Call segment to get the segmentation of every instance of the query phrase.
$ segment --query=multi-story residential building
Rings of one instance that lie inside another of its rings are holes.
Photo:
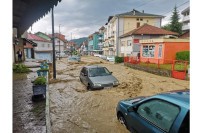
[[[101,29],[100,32],[96,32],[88,36],[88,50],[89,54],[96,53],[102,54],[103,50],[102,52],[103,43],[102,45],[103,37],[103,32],[104,28],[99,28]]]
[[[187,8],[180,13],[184,16],[183,17],[182,24],[183,22],[182,28],[183,34],[178,38],[189,38],[190,36],[190,7]]]
[[[183,31],[187,31],[190,30],[190,7],[187,8],[180,13],[183,15],[183,21],[182,19],[183,24],[182,29]]]
[[[79,51],[81,55],[88,55],[88,40],[84,40],[86,41],[82,42],[80,49],[80,51]]]
[[[162,19],[164,16],[152,14],[144,13],[144,10],[143,12],[139,12],[139,11],[133,9],[132,11],[120,14],[117,14],[113,16],[109,16],[108,21],[106,24],[106,33],[103,34],[105,35],[104,42],[105,40],[104,45],[105,46],[107,47],[103,49],[104,53],[105,54],[112,55],[116,55],[120,56],[121,50],[121,45],[119,39],[120,36],[131,31],[132,30],[137,28],[146,23],[160,28]]]

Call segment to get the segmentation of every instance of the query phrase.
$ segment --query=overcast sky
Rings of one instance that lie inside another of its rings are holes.
[[[190,5],[189,0],[62,0],[54,9],[54,20],[55,28],[54,26],[55,33],[59,31],[59,23],[60,25],[60,32],[65,35],[66,39],[70,40],[75,38],[86,37],[96,31],[107,22],[109,16],[117,14],[131,11],[133,9],[140,11],[144,10],[144,12],[154,14],[166,16],[162,21],[162,25],[167,24],[171,16],[171,12],[172,12],[175,5],[178,7],[179,13]],[[32,28],[29,28],[28,32],[34,33],[40,31],[48,34],[52,34],[52,27],[51,12],[43,18],[32,25]]]

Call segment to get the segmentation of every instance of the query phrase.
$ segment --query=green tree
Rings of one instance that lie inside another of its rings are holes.
[[[183,23],[179,22],[180,16],[178,10],[177,12],[177,8],[175,5],[173,13],[170,19],[171,20],[170,25],[170,31],[176,32],[180,34],[182,33],[182,24]]]
[[[170,31],[171,31],[171,25],[169,24],[165,24],[167,25],[162,26],[162,30],[163,29]]]

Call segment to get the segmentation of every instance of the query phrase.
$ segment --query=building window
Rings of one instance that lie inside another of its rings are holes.
[[[139,21],[139,18],[137,18],[137,21]]]
[[[158,58],[162,58],[162,45],[159,45]]]
[[[140,27],[140,22],[137,22],[137,28]]]
[[[127,41],[127,46],[131,46],[132,45],[132,41],[130,40]]]
[[[172,104],[161,100],[155,99],[154,100],[150,100],[142,104],[140,104],[137,110],[137,112],[140,116],[144,118],[144,122],[145,121],[149,122],[155,125],[160,128],[166,132],[169,132],[170,129],[177,117],[180,111],[179,107],[176,106]]]
[[[50,44],[48,44],[49,49],[50,48]]]
[[[153,45],[145,45],[144,47],[143,45],[142,56],[145,57],[154,57],[155,50],[155,46]]]
[[[125,41],[121,41],[121,46],[125,46]]]
[[[140,21],[143,21],[143,18],[140,18]]]
[[[44,45],[46,44],[42,44],[42,47],[46,46]]]

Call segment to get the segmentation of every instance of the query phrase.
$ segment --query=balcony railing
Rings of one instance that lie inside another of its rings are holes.
[[[189,30],[190,29],[190,25],[188,24],[189,25],[184,25],[182,26],[182,30]]]
[[[188,21],[190,21],[190,16],[184,16],[183,18],[183,22]]]

